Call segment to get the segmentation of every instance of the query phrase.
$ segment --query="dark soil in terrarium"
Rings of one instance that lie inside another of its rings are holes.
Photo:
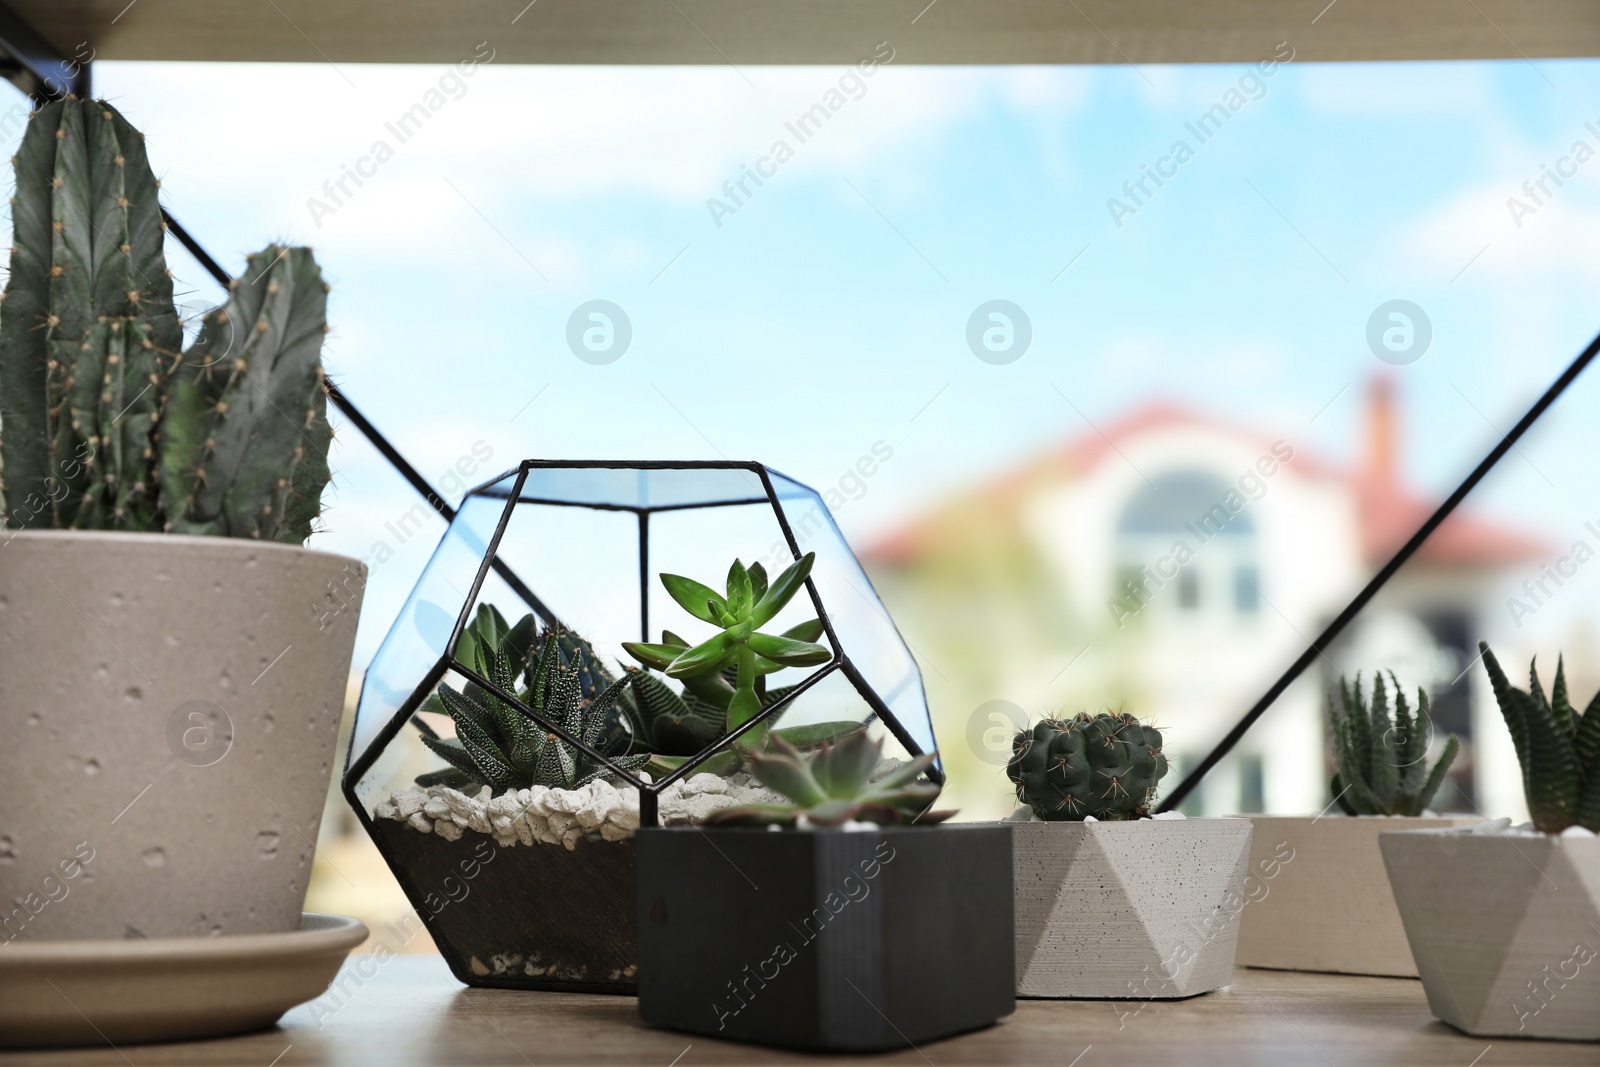
[[[542,844],[502,846],[486,835],[468,830],[457,841],[419,832],[402,822],[379,818],[372,823],[374,837],[457,978],[470,985],[633,994],[636,989],[635,874],[633,841],[608,842],[596,836],[580,839],[572,851],[562,846]]]

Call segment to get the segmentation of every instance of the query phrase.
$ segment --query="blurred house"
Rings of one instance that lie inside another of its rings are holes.
[[[1003,769],[1011,718],[1123,705],[1164,729],[1176,767],[1168,788],[1203,756],[1438,505],[1406,488],[1397,470],[1401,431],[1392,382],[1377,378],[1367,390],[1363,457],[1351,467],[1334,465],[1295,443],[1171,405],[1151,405],[1091,431],[986,484],[966,491],[862,553],[873,579],[922,660],[956,800],[970,816],[1006,811],[1011,803]],[[1287,691],[1185,807],[1196,813],[1317,811],[1329,802],[1325,692],[1339,674],[1392,668],[1409,690],[1424,685],[1433,695],[1433,746],[1455,732],[1465,748],[1439,807],[1468,808],[1478,792],[1476,739],[1498,715],[1470,668],[1507,568],[1548,554],[1547,546],[1512,529],[1460,512],[1438,530],[1321,662]]]

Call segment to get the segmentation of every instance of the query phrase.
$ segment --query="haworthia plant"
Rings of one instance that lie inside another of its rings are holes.
[[[1547,833],[1559,833],[1574,824],[1600,834],[1600,692],[1595,695],[1581,714],[1570,703],[1562,662],[1559,658],[1554,686],[1549,697],[1544,694],[1535,663],[1530,666],[1530,690],[1514,688],[1485,642],[1479,644],[1497,701],[1512,738],[1523,773],[1526,800],[1535,829]]]
[[[455,738],[422,737],[424,744],[448,763],[451,768],[418,776],[418,784],[449,784],[466,787],[489,786],[496,793],[538,785],[572,790],[613,772],[606,765],[545,727],[512,703],[479,686],[468,684],[460,692],[441,682],[436,694],[440,707],[455,723]],[[527,665],[524,688],[518,689],[516,665],[527,650],[520,644],[519,627],[507,628],[496,610],[481,608],[472,628],[470,645],[465,636],[457,654],[471,657],[470,667],[550,722],[557,724],[623,769],[634,770],[645,765],[648,755],[627,755],[627,734],[613,732],[618,698],[628,680],[617,679],[595,694],[586,691],[580,676],[581,667],[563,663],[563,631],[546,630],[537,657]]]
[[[1434,797],[1459,750],[1459,740],[1448,736],[1441,755],[1429,771],[1426,759],[1429,736],[1429,699],[1425,690],[1417,689],[1417,710],[1414,717],[1397,678],[1390,674],[1394,694],[1392,715],[1383,673],[1374,675],[1370,704],[1364,697],[1359,674],[1353,686],[1341,678],[1339,690],[1340,704],[1336,706],[1330,693],[1330,720],[1337,771],[1330,786],[1339,806],[1349,815],[1420,816]]]
[[[14,161],[16,177],[10,269],[0,313],[0,462],[3,466],[6,525],[15,528],[65,527],[206,533],[301,542],[309,535],[327,481],[328,432],[320,360],[327,291],[307,250],[270,247],[256,257],[222,310],[212,313],[195,346],[185,355],[165,253],[159,191],[139,133],[109,103],[65,98],[34,111]]]

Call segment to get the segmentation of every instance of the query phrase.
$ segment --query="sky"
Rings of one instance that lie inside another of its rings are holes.
[[[332,285],[326,366],[349,396],[448,497],[524,458],[760,459],[820,488],[844,486],[838,523],[863,545],[945,497],[1157,399],[1178,402],[1278,435],[1335,462],[1353,461],[1359,444],[1362,384],[1376,372],[1395,375],[1405,406],[1407,475],[1427,492],[1442,497],[1600,328],[1600,62],[1570,61],[1311,65],[1285,44],[1258,64],[1196,67],[920,68],[895,64],[892,43],[864,50],[858,67],[529,68],[496,63],[492,43],[463,43],[459,66],[95,64],[96,89],[144,131],[168,209],[231,271],[269,240],[312,245]],[[364,666],[443,528],[434,524],[402,540],[391,527],[416,499],[352,428],[339,435],[321,548],[363,556],[382,540],[395,554],[372,572],[356,658]],[[1484,488],[1481,505],[1560,533],[1592,519],[1593,385],[1585,381]],[[1432,334],[1425,351],[1377,354],[1368,337],[1374,313],[1396,299],[1411,303],[1411,337]],[[217,302],[221,290],[180,249],[172,263],[191,312]],[[848,473],[874,450],[892,455],[858,484]],[[608,320],[587,318],[592,300],[621,309]],[[1010,321],[987,318],[990,301],[1008,301]],[[817,104],[828,118],[796,125]],[[427,118],[395,125],[418,104]]]

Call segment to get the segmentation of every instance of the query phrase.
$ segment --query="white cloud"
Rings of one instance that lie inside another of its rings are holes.
[[[1480,120],[1493,103],[1493,68],[1483,63],[1441,63],[1402,63],[1309,64],[1302,68],[1298,82],[1302,98],[1309,109],[1325,115],[1379,117],[1455,114]]]

